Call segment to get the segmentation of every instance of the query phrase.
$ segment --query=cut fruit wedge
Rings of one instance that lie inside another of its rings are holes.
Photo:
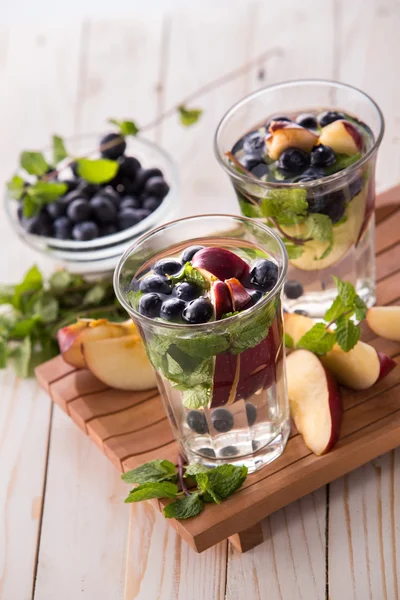
[[[78,368],[83,368],[86,366],[82,351],[82,343],[85,341],[104,340],[102,339],[116,338],[136,333],[136,327],[131,320],[121,323],[114,323],[110,322],[106,319],[79,319],[78,321],[59,330],[57,336],[61,354],[67,363]]]
[[[150,389],[157,386],[155,373],[147,357],[142,340],[139,335],[130,335],[117,338],[82,342],[82,350],[87,368],[101,381],[112,388],[134,391],[138,391]]]
[[[309,130],[302,127],[294,123],[285,121],[272,121],[269,128],[270,135],[266,138],[266,143],[269,156],[272,160],[277,160],[284,150],[291,148],[295,148],[310,152],[313,147],[317,142],[318,136]]]
[[[322,128],[320,136],[318,140],[320,144],[330,147],[336,153],[349,155],[353,155],[361,152],[363,143],[363,138],[361,133],[356,126],[346,120],[337,120]]]
[[[400,306],[384,306],[382,307],[373,307],[368,310],[366,319],[371,330],[378,335],[387,339],[400,342]]]
[[[343,412],[340,391],[333,377],[314,354],[306,350],[298,350],[289,355],[287,362],[287,382],[291,416],[295,423],[297,430],[301,433],[308,448],[317,455],[323,455],[333,447],[339,436]]]
[[[379,380],[386,376],[397,364],[393,359],[386,355],[375,350],[375,348],[363,342],[359,341],[350,352],[345,352],[336,344],[330,352],[320,358],[321,362],[333,373],[340,383],[352,389],[359,390],[366,389],[372,386]],[[302,336],[316,323],[311,318],[295,314],[284,314],[284,324],[285,332],[291,336],[296,345]]]

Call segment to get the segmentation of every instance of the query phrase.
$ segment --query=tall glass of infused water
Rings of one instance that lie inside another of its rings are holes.
[[[125,252],[116,269],[114,283],[117,297],[137,325],[144,342],[148,356],[157,374],[158,384],[171,425],[182,452],[190,462],[200,462],[210,466],[228,463],[247,466],[251,472],[276,459],[283,451],[290,431],[288,401],[285,378],[285,355],[283,341],[281,295],[287,271],[287,252],[279,236],[265,225],[246,218],[227,215],[205,215],[172,222],[145,235]]]
[[[355,286],[359,296],[370,306],[375,302],[374,212],[375,196],[375,163],[384,128],[382,113],[376,103],[362,91],[350,86],[330,81],[305,80],[272,85],[247,96],[231,108],[222,119],[216,132],[215,147],[217,158],[233,184],[242,214],[267,224],[282,238],[289,256],[288,280],[284,289],[284,308],[289,311],[299,311],[313,317],[322,317],[336,295],[333,276],[349,281]]]

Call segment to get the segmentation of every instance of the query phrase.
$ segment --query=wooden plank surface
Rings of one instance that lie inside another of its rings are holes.
[[[172,150],[180,165],[184,193],[181,199],[182,213],[237,210],[229,184],[215,163],[210,142],[217,121],[225,108],[254,86],[291,77],[312,76],[335,77],[362,87],[378,99],[385,113],[387,128],[378,163],[378,186],[380,190],[399,182],[398,141],[400,137],[399,90],[394,79],[399,51],[398,28],[399,10],[397,0],[360,0],[350,3],[339,0],[298,4],[294,0],[272,4],[259,1],[248,2],[247,12],[236,3],[205,1],[198,10],[188,10],[182,20],[181,6],[168,12],[169,29],[158,23],[165,20],[161,7],[146,16],[146,5],[133,6],[131,16],[118,17],[118,4],[109,5],[110,17],[99,24],[92,13],[83,27],[78,18],[72,22],[70,5],[64,5],[65,21],[52,22],[52,11],[38,17],[34,28],[18,24],[0,34],[0,73],[7,84],[0,88],[0,124],[5,148],[0,163],[0,177],[4,182],[14,165],[19,149],[44,145],[52,131],[68,134],[102,129],[103,120],[109,116],[129,116],[144,122],[170,100],[181,100],[180,89],[192,89],[207,82],[213,73],[220,74],[254,56],[259,48],[278,50],[264,66],[264,79],[257,82],[257,67],[237,82],[212,94],[212,100],[199,99],[199,106],[206,106],[211,116],[186,133],[172,120],[150,135]],[[362,468],[367,535],[360,536],[358,485],[348,485],[347,498],[352,508],[346,511],[344,485],[334,497],[339,511],[326,512],[326,495],[320,495],[319,530],[309,522],[296,543],[313,553],[313,571],[303,559],[296,570],[288,562],[288,545],[277,541],[289,536],[280,525],[288,508],[267,519],[265,527],[276,517],[272,550],[270,541],[244,555],[229,553],[227,578],[225,583],[226,556],[210,554],[209,569],[216,561],[221,568],[212,571],[222,582],[219,588],[196,587],[197,598],[210,598],[209,589],[217,589],[216,597],[240,598],[251,589],[255,598],[311,599],[324,597],[325,553],[318,536],[329,522],[328,584],[325,598],[380,598],[397,599],[393,558],[398,544],[398,496],[399,450],[389,466],[384,462],[382,481],[391,473],[395,487],[384,487],[384,509],[391,508],[391,527],[378,520],[377,499],[380,485],[374,468]],[[16,510],[11,512],[0,504],[0,600],[30,598],[40,532],[40,523],[21,532],[17,498],[27,516],[31,498],[26,492],[27,476],[32,476],[38,489],[43,489],[46,461],[43,445],[48,436],[49,420],[42,414],[29,422],[29,436],[37,436],[35,444],[23,444],[19,436],[7,435],[7,444],[0,444],[0,483],[9,482],[9,474],[22,469],[22,477],[6,485]],[[14,281],[35,259],[8,229],[5,219],[0,220],[0,242],[7,251],[7,260],[0,260],[1,281]],[[178,598],[178,577],[193,580],[205,555],[192,554],[185,543],[181,546],[181,560],[170,561],[163,573],[163,589],[169,590],[171,599]],[[140,590],[128,586],[129,598],[158,598],[150,576],[163,570],[167,554],[158,548],[164,522],[159,518],[151,529],[152,561]],[[1,379],[1,400],[8,393],[16,420],[25,418],[29,386],[19,401],[13,377]],[[58,551],[59,539],[57,528],[47,528],[46,545],[73,580],[77,566]],[[179,58],[180,38],[188,28],[197,41],[190,46],[190,69],[182,73],[186,58]],[[347,523],[352,537],[355,577],[347,576],[350,553],[342,535]],[[75,461],[70,482],[74,490],[81,486],[86,474]],[[67,597],[59,584],[59,571],[55,568],[51,582],[59,598]],[[98,575],[107,591],[113,570],[105,568]],[[288,523],[290,539],[301,517],[296,509]],[[143,518],[139,512],[131,528],[133,535],[140,535]],[[99,481],[110,467],[104,459],[97,464]],[[75,530],[77,544],[87,544],[85,529]],[[90,585],[75,596],[92,598]],[[135,576],[130,544],[127,565]],[[310,578],[295,585],[304,568]],[[81,503],[94,500],[90,488]],[[89,523],[94,523],[98,513],[86,514]],[[74,515],[59,515],[73,525]],[[49,262],[40,256],[40,267],[48,268]],[[91,549],[98,557],[103,549],[99,545]],[[39,568],[46,568],[43,555],[39,555]],[[168,527],[170,540],[177,540],[176,534]],[[220,27],[209,24],[213,14]],[[119,561],[124,564],[125,551],[120,551]],[[19,533],[10,543],[10,530]],[[371,585],[365,587],[369,568]],[[313,572],[318,580],[317,591],[313,582]],[[171,445],[167,447],[168,458],[173,455]],[[74,429],[65,419],[63,427]],[[270,592],[269,581],[273,581],[273,596]],[[86,564],[82,578],[90,571]],[[98,493],[94,501],[103,502]],[[109,510],[119,510],[116,503]],[[129,458],[123,465],[129,469]],[[92,525],[92,536],[98,535]]]

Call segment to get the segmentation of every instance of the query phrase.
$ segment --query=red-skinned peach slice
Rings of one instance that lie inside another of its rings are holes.
[[[63,328],[58,331],[57,336],[61,354],[66,362],[77,368],[82,368],[86,367],[81,348],[83,341],[90,340],[104,340],[103,339],[120,337],[134,333],[136,329],[132,321],[128,321],[123,323],[112,323],[105,319],[81,319],[76,322]]]
[[[203,271],[211,274],[218,279],[223,281],[224,280],[233,277],[240,279],[247,269],[247,264],[238,256],[232,252],[223,248],[213,247],[208,247],[201,250],[195,254],[192,260],[192,265],[203,273]]]
[[[352,389],[358,390],[367,389],[373,385],[379,380],[386,376],[397,364],[393,359],[382,353],[375,350],[375,348],[363,342],[359,341],[350,352],[345,352],[336,344],[330,352],[320,358],[321,362],[333,373],[340,383]],[[313,319],[301,315],[293,314],[284,314],[284,321],[285,332],[291,336],[296,345],[300,339],[314,324]]]
[[[400,342],[400,306],[383,306],[381,307],[373,307],[368,310],[366,319],[371,330],[379,336],[391,340]]]
[[[355,125],[345,120],[337,120],[322,128],[318,142],[323,145],[331,147],[334,152],[341,154],[352,155],[361,152],[363,144],[363,138],[361,133]]]
[[[272,121],[269,128],[269,135],[266,140],[266,144],[269,156],[273,160],[277,160],[284,150],[291,148],[295,148],[310,152],[314,145],[317,143],[318,137],[315,133],[296,124],[291,122],[281,121]]]
[[[216,320],[220,319],[222,315],[233,311],[233,307],[230,292],[228,286],[224,282],[220,281],[214,281],[211,287],[211,297],[215,312]]]
[[[238,279],[234,278],[230,278],[225,281],[230,293],[233,309],[235,311],[239,311],[243,309],[246,305],[250,303],[251,299],[250,295]]]
[[[143,343],[139,335],[129,335],[118,338],[89,341],[83,341],[82,350],[87,368],[101,381],[112,388],[134,391],[150,389],[156,386],[156,376],[146,354]]]
[[[306,350],[298,350],[289,355],[287,362],[287,384],[291,415],[298,431],[302,434],[304,441],[308,448],[317,455],[322,455],[329,451],[335,444],[339,437],[343,411],[340,393],[339,389],[334,378],[314,354]]]

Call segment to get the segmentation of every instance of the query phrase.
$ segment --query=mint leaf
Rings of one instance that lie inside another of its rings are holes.
[[[255,346],[263,340],[267,335],[270,327],[276,315],[276,303],[272,301],[264,307],[264,308],[254,315],[242,321],[239,320],[231,325],[227,330],[230,336],[230,352],[233,354],[238,354],[246,350]]]
[[[49,166],[45,159],[43,153],[38,152],[23,151],[20,156],[20,166],[28,173],[32,175],[41,176],[47,173]]]
[[[196,480],[199,490],[204,494],[203,499],[206,501],[212,501],[217,504],[221,504],[221,499],[218,495],[214,490],[210,481],[208,473],[204,472],[196,474]]]
[[[23,216],[28,219],[37,214],[40,210],[40,204],[36,203],[34,198],[26,194],[23,198]]]
[[[355,318],[359,321],[360,321],[366,318],[367,310],[368,310],[367,306],[363,300],[357,295],[354,300]]]
[[[56,165],[66,158],[68,154],[66,150],[64,141],[61,137],[57,135],[52,135],[53,163]]]
[[[288,226],[302,222],[306,219],[307,215],[308,204],[306,199],[307,193],[305,189],[298,188],[292,190],[286,189],[268,191],[268,196],[261,201],[261,212],[264,217],[271,218],[275,218],[279,224]]]
[[[354,303],[356,297],[356,293],[354,288],[351,283],[347,282],[341,280],[335,276],[333,276],[334,281],[338,291],[338,295],[343,303],[344,307],[351,307]]]
[[[30,293],[41,290],[43,286],[43,279],[41,273],[37,267],[38,266],[33,266],[25,275],[23,281],[19,284],[14,287],[14,294],[13,298],[12,303],[15,308],[21,308],[22,296],[27,293]]]
[[[43,293],[35,302],[33,306],[33,310],[34,316],[39,318],[43,323],[50,323],[56,320],[58,316],[59,312],[59,304],[56,298],[49,293]]]
[[[29,196],[33,198],[36,203],[40,204],[44,204],[49,203],[54,201],[67,192],[68,188],[67,184],[63,183],[59,183],[47,181],[39,181],[32,185],[27,188],[27,192]]]
[[[302,348],[323,356],[324,354],[331,350],[335,342],[335,334],[326,330],[326,327],[324,323],[316,323],[310,330],[303,335],[297,344],[297,348]]]
[[[199,385],[183,390],[183,398],[182,403],[186,408],[196,410],[203,408],[208,406],[211,400],[211,391],[210,386],[202,385]]]
[[[284,339],[285,347],[291,349],[293,349],[295,345],[294,346],[294,341],[292,337],[289,334],[285,333],[284,335]]]
[[[235,311],[231,312],[225,313],[221,316],[221,320],[226,319],[239,314],[241,312],[239,311]]]
[[[108,119],[108,122],[117,126],[122,136],[136,136],[139,131],[138,127],[133,121],[125,120],[119,120],[111,118],[112,119]]]
[[[178,493],[178,488],[176,484],[169,482],[147,482],[133,489],[125,500],[125,503],[129,503],[158,498],[175,498]]]
[[[251,218],[259,218],[262,216],[261,213],[260,206],[249,202],[238,193],[238,199],[241,212],[244,216]]]
[[[243,466],[240,467],[229,464],[224,464],[212,469],[207,473],[208,481],[208,488],[213,490],[213,493],[221,499],[224,499],[233,494],[237,489],[241,487],[247,476],[248,471],[247,467]],[[199,474],[199,477],[203,477],[204,474]]]
[[[322,260],[326,258],[331,252],[333,249],[334,239],[333,232],[329,240],[329,244],[328,245],[324,251],[321,256],[313,258],[315,259],[313,260]]]
[[[328,323],[330,323],[336,320],[345,310],[345,308],[341,299],[340,296],[337,296],[334,301],[330,308],[327,310],[324,316],[324,320]]]
[[[210,471],[210,468],[206,466],[201,463],[193,463],[185,467],[185,477],[188,476],[195,476],[199,474],[200,473],[206,473]]]
[[[37,325],[38,319],[37,317],[30,317],[32,318],[21,319],[17,320],[14,324],[10,332],[10,337],[15,338],[22,339],[28,336],[30,336],[35,329]]]
[[[327,242],[331,240],[332,234],[332,222],[329,216],[323,214],[313,213],[308,215],[306,222],[308,229],[307,236],[319,241],[323,242]]]
[[[178,109],[179,118],[182,125],[188,127],[194,124],[198,121],[201,116],[203,112],[201,109],[190,109],[183,105],[180,105]]]
[[[90,289],[86,293],[83,298],[83,305],[87,306],[90,305],[96,305],[100,304],[103,300],[106,294],[106,290],[105,286],[99,283],[95,285]]]
[[[350,166],[356,162],[362,157],[361,152],[353,155],[340,154],[336,154],[336,160],[334,164],[329,167],[325,167],[325,174],[328,175],[335,173],[344,169]]]
[[[23,178],[18,175],[14,175],[7,183],[7,189],[10,197],[18,201],[22,196],[24,192],[24,186],[25,184]]]
[[[66,270],[62,269],[54,272],[50,278],[49,283],[51,288],[58,291],[62,291],[72,284],[73,280],[73,276]]]
[[[199,514],[203,510],[204,506],[203,502],[197,493],[194,493],[189,496],[185,496],[171,503],[164,507],[163,511],[165,518],[185,519],[193,517]]]
[[[13,350],[10,356],[13,362],[15,371],[17,376],[21,378],[26,378],[29,374],[29,368],[32,351],[32,346],[30,337],[25,337],[21,343]]]
[[[110,159],[95,159],[95,160],[83,158],[78,160],[77,159],[78,171],[79,176],[91,183],[100,184],[109,181],[115,177],[119,167],[118,162]]]
[[[288,258],[293,260],[298,258],[301,257],[304,252],[304,247],[301,245],[297,245],[283,239],[288,255]]]
[[[344,316],[342,316],[337,319],[336,324],[336,330],[335,330],[337,342],[344,352],[348,352],[356,345],[359,340],[360,336],[360,327],[358,326],[352,321]]]
[[[202,289],[206,289],[209,287],[209,283],[198,270],[192,266],[190,262],[187,262],[182,269],[177,275],[169,276],[169,278],[173,285],[179,282],[184,281],[196,285]]]
[[[175,344],[184,352],[190,356],[201,358],[208,358],[216,355],[222,353],[227,350],[229,346],[229,339],[220,334],[200,334],[195,337],[186,339],[184,338],[179,338],[175,340]]]
[[[0,337],[0,369],[2,369],[6,368],[7,364],[8,351],[7,350],[7,344],[6,340]]]
[[[124,482],[131,484],[142,484],[150,482],[161,482],[167,480],[176,481],[177,477],[176,469],[174,464],[167,460],[155,460],[146,463],[138,467],[123,474],[121,477]]]

